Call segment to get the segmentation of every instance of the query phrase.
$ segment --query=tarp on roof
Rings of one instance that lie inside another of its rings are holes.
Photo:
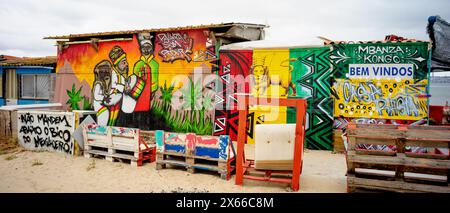
[[[439,16],[431,16],[428,20],[428,33],[430,38],[433,42],[432,60],[431,71],[434,72],[439,72],[450,71],[450,24],[444,20]]]

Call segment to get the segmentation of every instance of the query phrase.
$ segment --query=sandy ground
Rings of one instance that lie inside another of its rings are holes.
[[[243,186],[234,185],[234,174],[229,181],[221,180],[218,174],[212,173],[202,173],[190,174],[182,169],[165,169],[157,171],[155,163],[147,163],[140,167],[133,167],[129,164],[118,162],[113,163],[100,159],[88,159],[81,156],[68,156],[57,153],[24,151],[20,152],[0,155],[0,192],[261,192],[265,193],[290,191],[287,184],[268,183],[264,182],[245,180]],[[321,151],[305,150],[303,171],[301,177],[300,192],[346,192],[346,180],[345,173],[346,167],[344,154],[333,154],[328,151]],[[252,146],[247,146],[245,150],[252,150]]]

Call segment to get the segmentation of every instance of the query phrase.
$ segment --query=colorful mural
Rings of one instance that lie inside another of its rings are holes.
[[[345,117],[356,118],[362,117],[377,118],[411,120],[418,120],[426,116],[428,111],[426,93],[427,80],[423,80],[416,83],[411,80],[398,81],[394,80],[375,80],[371,81],[363,80],[337,79],[334,88],[339,99],[335,99],[334,110],[334,114],[337,118],[340,114]]]
[[[340,44],[329,47],[282,49],[224,50],[219,52],[214,36],[207,30],[190,30],[135,34],[131,40],[99,42],[95,48],[92,44],[72,44],[59,52],[55,98],[56,102],[66,103],[68,109],[82,109],[93,108],[97,113],[98,124],[146,129],[157,129],[179,133],[190,132],[200,135],[228,135],[232,141],[237,141],[238,117],[236,93],[249,93],[258,98],[304,98],[308,101],[306,133],[306,147],[313,149],[332,149],[332,131],[334,118],[350,119],[368,119],[413,122],[427,117],[427,62],[428,54],[427,43],[398,43]],[[295,123],[295,112],[294,108],[261,106],[250,106],[248,116],[247,143],[253,143],[255,124]]]
[[[307,99],[306,132],[305,142],[307,147],[313,149],[319,149],[332,150],[332,135],[333,113],[333,102],[330,91],[330,83],[331,73],[329,57],[330,51],[330,47],[321,47],[319,48],[312,48],[290,49],[290,63],[289,61],[291,76],[291,89],[289,92],[289,97],[299,97]],[[295,123],[295,108],[289,108],[287,114],[288,123]]]
[[[214,130],[214,135],[219,135],[228,134],[233,141],[237,141],[238,123],[238,109],[237,111],[238,102],[237,97],[233,94],[238,93],[249,93],[249,82],[245,82],[245,78],[249,75],[251,64],[252,66],[252,60],[253,51],[237,50],[227,51],[225,50],[220,52],[221,65],[218,73],[219,79],[222,84],[221,90],[216,92],[216,106]],[[240,78],[244,81],[239,81],[238,78]]]
[[[288,64],[289,56],[289,49],[255,49],[253,52],[253,56],[252,65],[249,72],[250,76],[249,81],[250,79],[249,91],[252,96],[262,98],[278,98],[282,99],[287,97],[289,90],[290,80],[289,62]],[[248,121],[249,125],[247,133],[248,134],[247,143],[254,143],[254,129],[256,124],[275,124],[286,123],[286,107],[256,105],[249,107]]]
[[[209,30],[193,30],[135,34],[131,40],[122,40],[103,42],[98,42],[95,46],[89,43],[79,44],[72,44],[58,52],[58,57],[55,102],[67,103],[67,109],[86,109],[92,107],[97,113],[98,125],[133,127],[138,127],[142,129],[162,129],[183,132],[194,132],[200,134],[212,134],[214,115],[213,105],[215,96],[214,85],[215,80],[207,76],[214,73],[216,66],[215,44],[209,38]]]
[[[428,71],[427,66],[427,61],[429,52],[428,49],[428,43],[422,42],[409,42],[405,43],[379,43],[357,44],[343,44],[333,45],[330,56],[330,60],[333,68],[332,73],[334,78],[343,79],[348,77],[349,69],[349,64],[412,64],[414,67],[414,79],[427,79],[427,75]]]
[[[428,72],[427,65],[428,51],[427,43],[418,42],[416,43],[391,43],[369,44],[343,44],[334,46],[330,56],[331,63],[333,67],[333,74],[335,78],[333,83],[334,109],[334,117],[382,119],[407,120],[419,120],[428,116],[427,96],[428,98],[427,85],[427,76]]]
[[[332,111],[333,107],[330,95],[330,86],[329,82],[330,74],[329,52],[330,48],[322,48],[296,49],[273,49],[235,50],[221,51],[221,68],[219,75],[226,86],[222,92],[223,96],[239,92],[251,93],[255,96],[260,97],[294,98],[299,97],[308,99],[306,143],[309,148],[318,149],[332,149],[331,133],[333,121]],[[247,130],[248,137],[246,142],[253,143],[254,131],[255,124],[295,123],[295,109],[283,107],[251,106],[248,115],[249,126]],[[217,126],[217,134],[228,134],[232,140],[237,140],[238,110],[216,110],[216,119],[220,117],[225,118]],[[225,98],[218,98],[223,106],[230,106],[237,107],[237,98],[229,95]],[[256,74],[248,78],[245,87],[235,82],[236,75],[242,75],[247,78],[250,74]],[[316,128],[308,128],[313,126]]]

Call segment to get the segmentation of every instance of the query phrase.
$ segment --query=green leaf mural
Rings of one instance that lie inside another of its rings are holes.
[[[79,110],[80,108],[78,104],[82,99],[81,95],[80,97],[82,86],[81,86],[79,90],[76,90],[75,84],[73,84],[71,91],[67,90],[67,94],[69,98],[66,103],[67,104],[69,105],[72,110]]]
[[[88,97],[84,96],[82,97],[83,101],[83,108],[81,109],[85,110],[89,110],[92,109],[92,104],[89,99]]]
[[[188,85],[179,89],[182,101],[182,110],[178,110],[172,113],[171,101],[173,97],[174,85],[167,86],[166,81],[159,89],[161,93],[160,98],[152,102],[152,109],[158,117],[159,116],[174,132],[191,132],[202,135],[212,135],[213,119],[210,115],[205,117],[205,110],[211,110],[214,102],[211,97],[204,97],[205,92],[205,88],[203,88],[201,80],[194,83],[190,78]]]
[[[82,86],[77,90],[76,89],[75,84],[73,84],[71,91],[67,90],[66,91],[69,98],[66,103],[67,104],[69,105],[71,110],[80,110],[80,109],[84,110],[88,110],[92,109],[92,104],[89,99],[89,98],[85,96],[81,96]],[[82,100],[82,107],[81,109],[79,104]]]

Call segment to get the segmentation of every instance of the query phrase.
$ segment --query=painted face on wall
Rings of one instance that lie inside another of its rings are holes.
[[[154,48],[152,44],[151,39],[154,37],[149,33],[141,33],[136,37],[138,37],[141,53],[143,56],[147,57],[154,54]]]
[[[111,87],[111,80],[112,66],[110,62],[105,60],[103,62],[102,60],[99,64],[98,63],[94,69],[95,77],[95,82],[102,84],[103,88],[105,91],[109,91]]]
[[[148,56],[152,55],[154,51],[153,48],[153,44],[152,46],[150,42],[147,42],[142,45],[141,46],[141,51],[142,55],[147,56]]]
[[[119,62],[117,66],[119,70],[119,72],[123,75],[127,75],[129,68],[128,61],[127,63],[126,57],[124,58]]]
[[[264,78],[267,73],[267,67],[261,66],[262,65],[258,65],[254,67],[253,68],[253,74],[256,80],[260,80]]]

